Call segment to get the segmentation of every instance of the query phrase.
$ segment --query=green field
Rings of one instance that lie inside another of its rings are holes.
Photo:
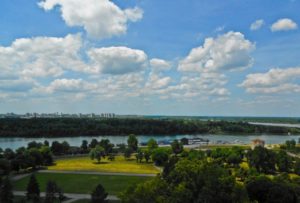
[[[126,159],[122,156],[116,156],[114,161],[110,161],[106,159],[102,159],[100,163],[95,162],[97,161],[93,161],[88,157],[81,157],[64,159],[60,159],[55,161],[55,165],[51,166],[48,167],[48,170],[53,170],[76,171],[94,171],[105,172],[128,173],[135,173],[152,174],[156,174],[160,171],[158,169],[154,167],[153,163],[137,163],[135,159],[125,160]]]
[[[126,189],[130,185],[139,183],[151,179],[151,177],[124,176],[118,175],[98,175],[76,174],[68,174],[46,173],[37,173],[36,175],[41,191],[45,191],[47,181],[51,180],[56,182],[58,186],[62,188],[65,193],[73,193],[90,194],[99,183],[102,184],[106,191],[111,195],[116,195],[120,192]],[[25,191],[27,184],[29,180],[29,176],[24,178],[13,183],[14,185],[14,190]]]

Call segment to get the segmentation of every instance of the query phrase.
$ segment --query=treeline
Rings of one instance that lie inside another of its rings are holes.
[[[110,135],[128,135],[133,133],[138,135],[169,134],[249,134],[259,134],[263,133],[270,134],[300,134],[300,129],[283,127],[251,125],[247,123],[243,122],[215,121],[186,120],[184,119],[149,119],[133,118],[95,119],[63,118],[46,118],[24,119],[0,119],[0,137],[49,137],[74,136]]]

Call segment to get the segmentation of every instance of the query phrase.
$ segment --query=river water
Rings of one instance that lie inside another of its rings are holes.
[[[264,140],[268,144],[279,144],[283,143],[287,140],[295,139],[297,143],[300,135],[295,136],[289,135],[167,135],[169,136],[163,135],[157,135],[149,136],[139,135],[138,138],[139,143],[143,142],[147,142],[151,137],[158,141],[171,141],[175,139],[188,138],[199,138],[208,139],[211,144],[218,143],[239,143],[248,144],[254,139],[258,138]],[[89,142],[94,138],[98,140],[103,139],[108,139],[114,144],[126,143],[128,136],[81,136],[79,137],[70,137],[48,138],[0,138],[0,147],[3,149],[7,148],[16,149],[23,146],[27,146],[27,143],[33,141],[39,142],[43,142],[47,140],[51,143],[54,141],[60,141],[58,142],[66,141],[72,146],[81,146],[82,140],[86,140]]]

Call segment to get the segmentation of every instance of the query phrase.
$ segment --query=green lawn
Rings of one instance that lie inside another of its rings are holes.
[[[146,181],[151,179],[151,177],[124,176],[112,175],[97,175],[75,174],[65,174],[43,173],[37,173],[36,176],[38,180],[40,187],[41,191],[45,191],[47,181],[51,180],[56,182],[58,186],[62,188],[65,193],[86,193],[90,194],[99,183],[101,183],[107,192],[112,195],[116,195],[120,192],[126,189],[130,185]],[[14,183],[14,189],[22,191],[26,190],[27,182],[28,184],[29,176],[15,182]]]
[[[49,165],[48,170],[54,170],[75,171],[94,171],[105,172],[128,173],[138,173],[151,174],[155,174],[159,173],[158,169],[153,166],[153,163],[147,163],[143,162],[141,163],[137,163],[135,159],[125,160],[126,159],[122,156],[116,156],[114,161],[110,161],[106,159],[102,159],[100,163],[95,162],[97,161],[93,161],[88,157],[80,157],[56,160],[55,163],[57,165],[50,166]]]

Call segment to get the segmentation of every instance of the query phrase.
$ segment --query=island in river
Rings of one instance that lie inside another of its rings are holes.
[[[216,134],[214,135],[231,134],[249,135],[262,134],[289,135],[300,135],[300,128],[283,126],[275,126],[252,124],[245,122],[227,121],[223,120],[217,121],[190,119],[165,119],[143,118],[104,118],[100,119],[90,118],[34,118],[30,119],[10,118],[3,119],[0,119],[0,137],[66,137],[73,137],[85,135],[88,136],[111,135],[127,135],[131,134],[142,135],[182,135],[186,134],[195,135]]]

